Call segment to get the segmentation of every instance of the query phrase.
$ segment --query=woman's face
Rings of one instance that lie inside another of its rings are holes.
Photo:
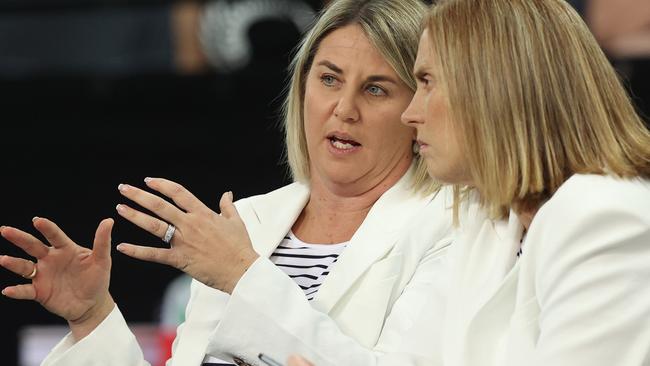
[[[388,177],[402,174],[409,168],[412,157],[413,129],[400,123],[400,116],[412,98],[413,93],[369,41],[359,25],[350,25],[333,31],[321,41],[306,79],[304,103],[304,124],[310,163],[311,180],[318,180],[326,185],[345,186],[355,185],[354,191],[367,190],[386,181]]]
[[[415,128],[417,132],[417,141],[420,146],[420,154],[426,163],[429,175],[442,182],[453,184],[470,184],[470,178],[455,127],[449,116],[448,98],[441,82],[439,69],[434,58],[434,52],[429,41],[428,31],[424,31],[421,37],[414,70],[417,81],[417,90],[409,106],[402,116],[402,123]]]

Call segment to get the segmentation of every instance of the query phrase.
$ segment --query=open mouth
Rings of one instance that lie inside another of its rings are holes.
[[[346,136],[338,136],[333,134],[327,137],[333,147],[340,150],[351,150],[357,147],[361,147],[361,144],[354,140]]]

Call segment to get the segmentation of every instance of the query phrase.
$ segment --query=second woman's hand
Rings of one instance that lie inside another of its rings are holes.
[[[172,234],[169,248],[158,248],[122,243],[117,248],[120,252],[138,259],[172,266],[185,272],[195,279],[209,286],[231,294],[239,280],[254,261],[258,258],[258,254],[254,251],[246,229],[232,201],[233,197],[231,192],[223,193],[220,202],[221,214],[214,212],[180,184],[160,178],[146,178],[145,182],[149,188],[159,192],[173,201],[175,205],[151,193],[133,186],[121,184],[118,188],[122,195],[159,216],[154,217],[123,204],[117,205],[117,211],[121,216],[143,229],[162,239],[167,235]],[[171,231],[169,225],[175,226]]]

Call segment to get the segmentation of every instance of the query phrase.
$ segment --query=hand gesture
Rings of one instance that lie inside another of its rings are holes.
[[[33,261],[9,256],[0,256],[1,266],[31,281],[32,283],[10,286],[2,290],[2,294],[13,299],[37,301],[49,311],[69,321],[75,337],[79,340],[100,323],[112,310],[114,303],[109,293],[111,262],[110,254],[111,232],[114,223],[112,219],[104,219],[97,228],[92,250],[78,245],[74,242],[53,222],[47,219],[35,217],[32,224],[45,238],[51,247],[32,235],[16,228],[4,226],[0,229],[1,236],[37,260]]]
[[[122,243],[116,248],[121,252],[137,259],[169,265],[181,270],[208,286],[230,293],[248,268],[259,257],[253,248],[244,224],[232,202],[232,192],[223,193],[220,203],[221,215],[211,210],[180,184],[160,178],[145,178],[148,187],[171,199],[175,205],[158,196],[133,186],[122,184],[118,187],[122,195],[154,213],[160,218],[149,215],[123,204],[117,205],[117,210],[120,215],[136,225],[169,243],[170,248],[157,248]]]

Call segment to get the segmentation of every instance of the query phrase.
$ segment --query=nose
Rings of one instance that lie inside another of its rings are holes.
[[[345,122],[352,123],[359,121],[360,115],[355,94],[351,92],[347,92],[342,94],[335,108],[334,113],[336,117]]]
[[[406,109],[401,116],[401,122],[406,125],[410,127],[417,127],[414,125],[424,123],[423,109],[423,105],[424,101],[416,91],[410,103]]]

